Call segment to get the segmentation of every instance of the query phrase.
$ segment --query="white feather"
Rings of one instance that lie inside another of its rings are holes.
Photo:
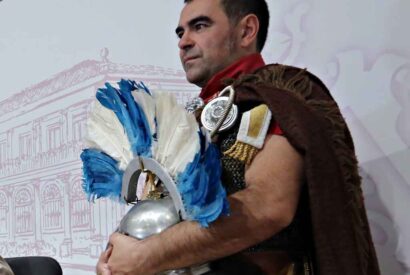
[[[84,141],[86,147],[101,150],[112,157],[119,162],[119,168],[124,171],[133,157],[131,150],[130,142],[129,141],[122,125],[113,111],[108,109],[103,106],[95,99],[88,121],[87,119],[87,132]]]
[[[148,122],[150,129],[152,135],[156,132],[155,117],[155,101],[153,97],[145,92],[141,91],[134,91],[136,90],[132,91],[132,95],[134,99],[137,103],[142,109],[143,110]]]
[[[154,150],[154,158],[164,166],[172,176],[184,171],[186,167],[194,158],[196,154],[200,151],[199,128],[198,124],[193,114],[188,114],[183,107],[177,104],[175,98],[170,94],[162,92],[163,93],[156,93],[156,114],[158,126],[157,132],[158,138],[158,142],[156,150]]]

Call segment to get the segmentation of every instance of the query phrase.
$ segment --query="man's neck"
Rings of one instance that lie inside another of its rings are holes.
[[[264,61],[262,57],[259,53],[255,53],[243,57],[238,60],[216,74],[212,77],[202,89],[199,96],[206,102],[215,97],[223,88],[223,80],[230,78],[237,78],[242,75],[252,73],[257,69],[265,65]]]

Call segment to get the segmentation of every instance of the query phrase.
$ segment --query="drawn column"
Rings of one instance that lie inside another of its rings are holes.
[[[35,120],[34,122],[33,120],[33,155],[32,159],[34,160],[33,166],[31,167],[35,167],[39,168],[41,167],[40,163],[41,143],[41,125],[39,120]]]
[[[63,173],[65,174],[61,174],[56,178],[62,183],[63,189],[63,199],[64,203],[63,207],[64,219],[64,238],[63,242],[60,247],[60,256],[63,257],[68,257],[72,255],[72,236],[70,216],[71,216],[70,211],[70,199],[69,201],[71,191],[70,184],[70,177],[71,177],[70,173]]]
[[[66,159],[68,156],[68,148],[67,143],[69,139],[68,132],[68,128],[69,126],[67,122],[68,122],[68,113],[66,109],[60,111],[61,117],[60,116],[61,134],[61,140],[60,144],[61,152],[60,158],[62,159]]]
[[[39,179],[34,179],[32,180],[32,184],[34,191],[34,200],[35,218],[34,216],[35,223],[34,232],[35,237],[35,241],[36,243],[41,242],[42,238],[41,225],[42,223],[41,218],[42,212],[40,200],[41,196],[40,192],[40,188],[41,180]]]
[[[106,225],[105,220],[106,208],[104,207],[107,204],[100,199],[91,204],[91,233],[90,256],[94,258],[98,258],[102,251],[103,251],[104,247],[103,243],[106,238],[106,234],[105,225]]]
[[[6,164],[7,162],[6,169],[7,169],[6,173],[7,175],[11,175],[14,170],[14,165],[12,149],[13,144],[13,129],[11,129],[7,131],[6,154]]]

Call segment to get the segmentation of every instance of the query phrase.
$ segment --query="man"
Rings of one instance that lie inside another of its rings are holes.
[[[228,191],[231,215],[227,217],[221,217],[208,228],[201,228],[197,223],[184,221],[159,234],[140,241],[118,234],[113,234],[110,238],[111,247],[101,255],[97,268],[97,274],[151,274],[213,261],[215,274],[308,274],[314,269],[322,274],[378,274],[377,266],[365,223],[362,236],[366,238],[366,247],[362,248],[369,256],[362,255],[351,263],[352,269],[340,267],[351,259],[337,261],[339,254],[332,241],[329,248],[324,248],[325,241],[311,227],[308,193],[316,194],[315,178],[310,176],[312,164],[309,154],[294,136],[292,128],[284,116],[271,108],[276,103],[263,95],[257,97],[261,89],[256,88],[256,84],[240,78],[243,74],[262,72],[252,79],[262,79],[266,70],[257,68],[265,66],[260,54],[266,39],[269,17],[267,6],[264,0],[194,0],[185,2],[176,31],[179,38],[180,57],[188,81],[202,87],[201,96],[207,103],[224,87],[222,79],[231,78],[238,79],[234,85],[238,95],[236,100],[241,110],[251,109],[247,102],[267,102],[275,119],[271,124],[262,149],[246,163],[240,162],[229,155],[222,158],[224,172],[223,179]],[[324,89],[321,84],[313,84],[305,81],[316,81],[314,77],[303,71],[287,77],[287,69],[280,67],[272,68],[286,76],[278,79],[277,84],[286,91],[293,87],[312,86]],[[230,151],[236,131],[218,135],[217,142],[223,152]],[[332,222],[325,219],[316,219],[316,211],[312,211],[314,221],[323,222],[325,231]],[[318,243],[313,244],[313,234],[318,237]],[[362,241],[357,239],[354,247]],[[304,184],[306,176],[308,184]]]

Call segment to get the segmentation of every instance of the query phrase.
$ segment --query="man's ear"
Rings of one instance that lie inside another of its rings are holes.
[[[259,31],[259,21],[256,15],[252,14],[249,14],[240,20],[239,24],[240,30],[240,43],[241,47],[248,49],[255,47],[256,50],[257,39],[257,35]]]

